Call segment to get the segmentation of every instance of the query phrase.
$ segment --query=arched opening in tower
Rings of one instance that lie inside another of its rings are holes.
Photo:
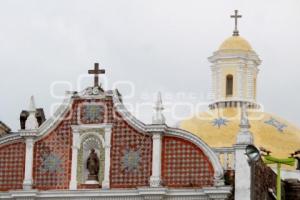
[[[226,78],[226,97],[231,97],[233,94],[233,76],[231,75],[227,75]]]

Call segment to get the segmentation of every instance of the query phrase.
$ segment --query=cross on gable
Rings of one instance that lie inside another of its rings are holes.
[[[235,12],[235,14],[230,16],[230,17],[235,19],[235,30],[234,28],[233,36],[239,36],[239,32],[237,28],[238,22],[238,18],[241,18],[242,16],[243,15],[238,15],[238,10],[233,11]]]
[[[94,65],[94,69],[90,70],[88,70],[88,74],[94,74],[94,84],[95,88],[97,86],[99,86],[99,79],[98,75],[101,74],[105,74],[105,70],[103,69],[99,69],[99,63],[95,63]]]

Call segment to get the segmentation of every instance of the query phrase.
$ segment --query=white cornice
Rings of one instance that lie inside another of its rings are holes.
[[[128,189],[112,189],[108,190],[102,189],[93,190],[95,189],[85,190],[52,190],[46,191],[30,190],[26,191],[22,190],[5,192],[1,192],[0,195],[2,199],[18,199],[20,198],[25,199],[30,198],[38,199],[61,198],[68,200],[75,199],[84,199],[91,200],[89,199],[97,200],[95,199],[117,200],[124,199],[128,200],[137,199],[162,199],[165,197],[172,200],[178,200],[191,199],[191,197],[202,200],[213,199],[225,200],[231,193],[232,186],[227,186],[223,187],[214,187],[198,189],[179,189],[157,188],[152,188],[144,187],[146,188]]]

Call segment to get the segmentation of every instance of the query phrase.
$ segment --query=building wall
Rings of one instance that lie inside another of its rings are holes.
[[[34,183],[34,188],[43,190],[56,189],[68,189],[71,175],[72,139],[72,132],[71,125],[94,124],[96,122],[83,119],[83,106],[91,104],[99,105],[103,105],[103,118],[96,123],[106,123],[112,124],[111,159],[110,171],[111,173],[110,177],[111,181],[110,184],[112,188],[130,188],[142,186],[149,186],[149,180],[151,175],[152,163],[152,137],[136,130],[125,121],[113,108],[113,103],[111,98],[96,100],[75,100],[70,113],[66,115],[64,120],[52,131],[43,138],[36,142],[34,148],[34,169],[33,173]],[[132,161],[129,159],[137,159],[136,166],[128,166]],[[52,163],[52,168],[46,165]],[[57,164],[53,166],[53,162],[57,162]]]
[[[110,178],[112,188],[125,188],[145,186],[149,186],[149,180],[151,175],[152,165],[152,137],[139,132],[132,127],[123,120],[116,120],[113,125],[112,145],[111,154],[111,174]]]
[[[276,175],[274,171],[269,167],[264,164],[262,160],[258,161],[260,162],[255,163],[252,169],[253,174],[252,187],[253,195],[253,199],[258,200],[262,200],[271,199],[270,196],[269,191],[268,193],[269,188],[273,190],[276,194]]]
[[[1,157],[0,164],[0,191],[14,190],[18,189],[22,189],[23,179],[24,179],[25,159],[25,143],[22,141],[16,141],[16,142],[9,144],[4,145],[0,147],[0,159]]]
[[[68,189],[69,185],[71,169],[71,148],[72,142],[71,123],[70,119],[66,119],[61,122],[58,127],[45,137],[35,143],[34,148],[33,174],[33,182],[34,188],[43,190],[54,189]]]
[[[162,167],[162,173],[163,185],[165,186],[177,188],[178,187],[206,187],[213,186],[213,182],[214,172],[212,165],[206,155],[196,146],[190,142],[176,137],[165,136],[163,139],[163,144]]]

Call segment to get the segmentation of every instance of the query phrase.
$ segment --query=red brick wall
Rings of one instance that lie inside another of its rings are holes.
[[[67,115],[67,118],[60,123],[57,128],[39,141],[35,143],[34,152],[34,170],[33,175],[35,188],[43,190],[54,189],[68,189],[69,185],[71,170],[71,156],[72,134],[71,125],[81,123],[90,123],[86,120],[82,121],[77,118],[83,113],[77,113],[77,111],[82,112],[82,106],[83,106],[89,103],[102,105],[104,110],[104,117],[101,122],[113,124],[112,136],[111,163],[111,187],[120,188],[143,186],[149,185],[149,179],[151,175],[152,163],[152,139],[151,137],[139,132],[132,127],[114,110],[113,105],[112,98],[105,98],[107,99],[95,100],[75,100],[69,115]],[[62,160],[58,170],[54,172],[48,172],[43,169],[43,158],[50,153],[52,153]],[[140,159],[136,168],[137,169],[131,170],[124,168],[124,156],[129,151],[138,152]]]
[[[25,142],[19,142],[21,141],[10,144],[4,145],[0,147],[0,191],[4,191],[18,189],[22,189],[23,179],[24,181],[25,159]]]
[[[168,137],[163,137],[163,144],[162,167],[162,177],[164,186],[173,187],[204,187],[213,186],[213,181],[214,171],[211,163],[207,157],[202,151],[199,147],[188,141],[179,138],[167,136]]]
[[[149,186],[149,180],[151,175],[152,163],[152,139],[151,137],[139,132],[133,128],[124,121],[116,114],[113,126],[112,142],[111,157],[111,176],[110,176],[112,188],[129,188],[141,186]],[[139,152],[138,153],[140,159],[136,168],[133,170],[127,169],[123,162],[127,151],[135,152]]]
[[[54,189],[69,189],[69,184],[71,169],[71,153],[72,137],[71,133],[70,120],[63,120],[58,127],[44,138],[35,143],[34,148],[34,167],[33,174],[34,184],[34,188],[43,190]],[[51,156],[55,156],[59,160],[59,164],[57,166],[57,170],[53,171],[45,168],[46,163],[45,159]]]

